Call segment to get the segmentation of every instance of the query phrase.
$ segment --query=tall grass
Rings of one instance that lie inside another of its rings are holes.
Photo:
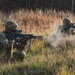
[[[2,21],[7,21],[5,20],[11,19],[16,21],[19,25],[18,29],[22,29],[23,33],[32,33],[36,35],[49,35],[54,32],[56,31],[58,24],[59,26],[62,22],[62,20],[65,16],[66,17],[70,18],[73,22],[75,21],[74,17],[75,17],[74,15],[68,12],[65,12],[61,11],[57,12],[54,10],[55,11],[49,10],[43,12],[42,10],[38,10],[34,12],[35,11],[30,10],[32,11],[26,10],[22,10],[24,9],[20,10],[17,10],[17,11],[13,13],[13,12],[10,14],[2,14],[2,12],[0,12],[0,17]],[[1,21],[0,26],[3,24],[2,23]],[[1,26],[0,29],[1,31],[2,29],[2,28]]]
[[[39,10],[35,11],[35,12],[31,10],[32,11],[26,10],[18,10],[14,13],[8,14],[7,15],[2,13],[1,11],[0,14],[0,18],[1,16],[0,25],[0,30],[1,32],[4,28],[4,22],[7,20],[11,19],[16,21],[19,25],[18,29],[22,29],[23,33],[27,33],[29,34],[31,33],[35,35],[43,35],[44,37],[43,41],[37,41],[33,42],[31,46],[30,47],[29,43],[26,45],[25,50],[27,54],[26,58],[25,58],[24,62],[14,63],[9,62],[8,64],[1,64],[0,67],[0,75],[75,75],[75,50],[74,45],[75,47],[74,38],[75,36],[70,37],[70,41],[68,38],[66,39],[61,40],[57,46],[59,47],[51,47],[50,43],[49,42],[48,38],[50,38],[49,36],[56,32],[57,28],[61,23],[62,25],[62,22],[63,18],[67,17],[71,19],[74,23],[75,21],[75,15],[71,13],[67,12],[60,11],[58,12],[50,10],[45,11]],[[57,50],[58,49],[60,50]]]

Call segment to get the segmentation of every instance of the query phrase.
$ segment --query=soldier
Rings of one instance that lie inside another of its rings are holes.
[[[23,61],[26,55],[25,52],[22,49],[24,49],[25,44],[22,44],[22,43],[18,45],[16,45],[16,42],[15,42],[16,40],[14,39],[14,37],[9,38],[11,36],[15,34],[21,34],[21,30],[17,30],[18,24],[15,21],[9,20],[9,21],[5,22],[5,30],[3,32],[6,37],[8,39],[8,43],[10,44],[8,46],[6,50],[6,53],[7,53],[7,57],[9,61],[12,58],[16,60],[18,58],[18,60]],[[19,51],[15,52],[12,53],[11,49],[12,49],[12,44],[13,44],[13,48],[15,48]],[[12,41],[14,40],[14,43]],[[20,47],[23,47],[23,48],[20,48]],[[13,56],[11,56],[11,53]],[[8,35],[8,34],[10,34]],[[10,57],[12,57],[10,58]],[[16,46],[17,46],[17,47]],[[19,48],[18,48],[19,47]],[[16,57],[17,56],[17,57]]]
[[[75,27],[73,22],[72,24],[71,22],[68,18],[64,18],[63,21],[63,25],[60,25],[58,28],[57,32],[61,32],[61,33],[69,35],[70,34],[75,34],[73,32]]]

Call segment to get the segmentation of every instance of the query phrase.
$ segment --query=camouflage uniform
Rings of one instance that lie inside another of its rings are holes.
[[[2,63],[6,61],[7,57],[6,58],[7,54],[6,56],[6,50],[8,46],[8,41],[3,33],[0,32],[0,63]]]
[[[66,19],[63,19],[63,25],[60,25],[58,28],[57,32],[58,32],[69,35],[70,33],[73,34],[73,28],[75,28],[74,24],[73,22],[72,24],[68,18],[64,18]],[[72,29],[71,30],[71,28],[72,28]]]
[[[12,41],[16,39],[10,38],[12,39],[7,38],[10,36],[7,36],[7,33],[9,33],[11,37],[12,34],[21,34],[20,30],[17,30],[18,24],[15,22],[11,20],[10,20],[6,22],[5,25],[5,31],[3,31],[4,34],[8,40],[9,45],[8,46],[6,50],[7,56],[8,59],[12,59],[10,58],[11,56],[11,49]],[[17,55],[16,56],[19,56],[20,55],[22,62],[25,56],[26,55],[22,53],[22,49],[21,48],[20,51],[16,52],[13,52]],[[18,48],[19,47],[20,48],[20,44],[19,46],[16,47],[15,44],[14,42],[14,48],[16,48],[19,50]],[[13,56],[14,58],[14,53]],[[22,45],[22,44],[21,43],[21,45]],[[24,46],[25,46],[25,45],[24,44]],[[16,58],[17,57],[15,57],[15,58]]]
[[[8,41],[3,33],[0,33],[0,54],[3,50],[4,52],[4,49],[6,49],[8,45]]]

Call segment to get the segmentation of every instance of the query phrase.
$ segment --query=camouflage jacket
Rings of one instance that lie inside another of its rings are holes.
[[[16,37],[18,33],[20,35],[22,31],[20,30],[14,30],[16,31],[6,32],[8,31],[3,31],[4,34],[8,40],[8,45],[9,43],[8,47],[11,47],[13,40],[14,42],[14,46],[13,47],[19,50],[22,49],[20,50],[24,49],[24,48],[26,44],[26,42],[22,42],[22,41],[17,42],[17,40],[15,37],[14,39],[14,34],[15,36]],[[20,39],[18,39],[18,40],[19,40]]]
[[[13,40],[16,40],[12,37],[15,33],[15,36],[17,34],[21,34],[21,30],[17,30],[9,32],[5,31],[2,31],[2,32],[5,36],[8,41],[9,45],[10,47],[11,45]]]
[[[69,25],[63,26],[65,25],[60,25],[57,30],[57,32],[60,32],[66,34],[70,34],[71,33],[72,35],[73,31],[70,32],[70,29],[73,28],[75,29],[75,26],[73,25]]]

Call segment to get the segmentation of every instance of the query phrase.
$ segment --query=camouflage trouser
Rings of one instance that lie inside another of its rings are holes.
[[[7,61],[10,60],[11,60],[11,47],[9,47],[6,49],[6,53]]]
[[[19,61],[23,62],[24,58],[26,57],[26,53],[23,51],[19,51],[13,52],[13,57],[11,59],[11,47],[8,47],[6,50],[7,62],[10,61]]]
[[[23,62],[25,57],[26,57],[26,55],[24,51],[19,52],[21,51],[15,51],[17,52],[13,52],[12,62],[13,61],[19,61]]]

